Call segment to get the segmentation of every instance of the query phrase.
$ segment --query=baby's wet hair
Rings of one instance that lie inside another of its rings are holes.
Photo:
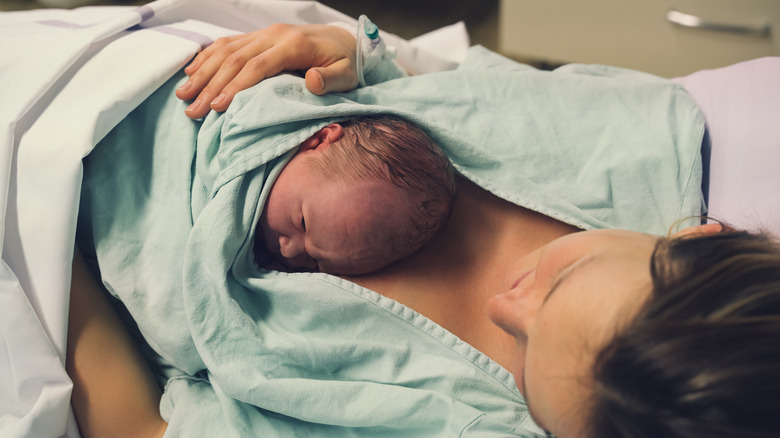
[[[401,190],[404,199],[415,207],[411,209],[409,226],[402,230],[390,230],[388,242],[390,252],[388,256],[394,260],[407,256],[418,249],[440,229],[449,216],[456,190],[455,173],[451,163],[437,143],[423,130],[414,124],[393,116],[380,115],[354,117],[340,122],[344,132],[343,137],[321,153],[320,159],[312,162],[314,169],[329,177],[339,177],[351,182],[369,179],[389,182]]]

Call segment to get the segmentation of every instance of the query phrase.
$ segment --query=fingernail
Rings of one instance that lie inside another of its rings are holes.
[[[202,104],[202,100],[198,99],[191,104],[187,107],[186,111],[189,112],[195,112],[201,108]]]
[[[199,63],[199,60],[196,59],[185,68],[185,73],[188,72],[190,72],[198,67]]]
[[[192,87],[192,82],[190,81],[188,81],[180,87],[179,88],[178,90],[184,92],[189,91]]]
[[[221,94],[211,102],[211,106],[214,107],[212,106],[220,105],[226,98],[226,94],[223,93]]]

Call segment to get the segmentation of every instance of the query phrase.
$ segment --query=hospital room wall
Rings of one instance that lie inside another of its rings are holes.
[[[780,56],[780,0],[592,0],[585,2],[577,0],[499,0],[499,52],[514,58],[540,58],[553,62],[574,62],[612,65],[644,71],[666,77],[682,76],[700,70],[722,67],[739,62],[766,56]]]

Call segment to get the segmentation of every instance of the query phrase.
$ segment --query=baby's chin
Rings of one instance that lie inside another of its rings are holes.
[[[378,261],[368,262],[361,264],[340,267],[336,266],[332,267],[328,267],[328,273],[345,277],[356,277],[372,273],[380,270],[392,264],[395,260],[391,260],[387,261],[383,260],[384,261]]]
[[[320,272],[319,270],[305,267],[301,267],[291,266],[286,263],[282,260],[274,259],[270,265],[275,267],[271,269],[273,269],[284,272],[289,272],[293,273],[300,272]]]

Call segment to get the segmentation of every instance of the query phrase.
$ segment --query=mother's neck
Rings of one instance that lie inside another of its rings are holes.
[[[375,273],[350,279],[355,282],[406,305],[431,319],[506,367],[514,347],[511,339],[490,322],[486,316],[485,305],[490,298],[506,288],[503,281],[509,265],[521,257],[551,241],[577,229],[551,218],[515,205],[493,195],[467,180],[461,180],[450,219],[441,232],[419,251],[411,256]]]

